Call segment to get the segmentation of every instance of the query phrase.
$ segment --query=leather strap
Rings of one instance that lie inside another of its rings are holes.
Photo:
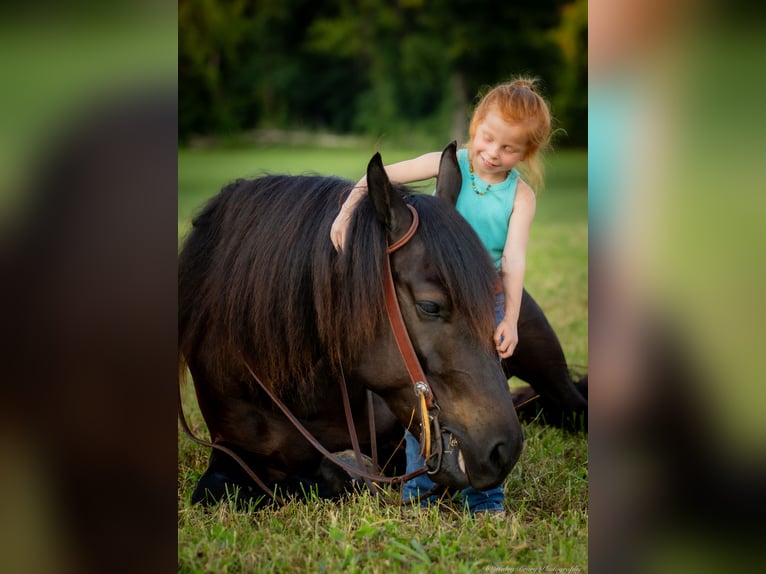
[[[421,455],[426,459],[432,459],[431,446],[431,422],[438,426],[438,408],[433,399],[433,393],[413,346],[403,319],[397,297],[392,275],[390,258],[392,253],[399,249],[411,239],[419,225],[419,217],[415,207],[407,205],[412,214],[412,221],[410,227],[404,235],[387,248],[386,267],[383,278],[384,296],[388,317],[400,355],[404,362],[414,390],[420,401],[421,431]],[[437,449],[438,469],[441,461],[441,438],[436,434]]]
[[[419,216],[417,210],[411,205],[407,204],[408,209],[410,210],[413,218],[411,225],[404,235],[392,244],[387,247],[386,253],[390,255],[391,254],[406,244],[412,237],[418,228],[419,222]]]
[[[340,385],[346,421],[353,450],[358,467],[361,470],[366,469],[357,434],[352,411],[348,394],[347,386],[343,370],[341,365],[340,375]],[[379,492],[379,489],[370,478],[363,476],[363,480],[371,492],[375,493]],[[377,474],[378,470],[376,466],[373,469]]]
[[[386,271],[384,275],[384,295],[390,324],[399,350],[412,383],[416,391],[423,390],[425,395],[426,405],[429,410],[434,408],[432,391],[418,359],[404,323],[394,286],[389,257],[386,257]]]
[[[326,449],[305,427],[280,399],[276,395],[273,391],[264,384],[256,375],[251,368],[248,362],[242,357],[243,363],[252,377],[267,394],[287,418],[312,446],[332,462],[353,475],[383,483],[401,483],[427,472],[426,466],[407,474],[394,477],[387,477],[380,475],[371,474],[361,469],[348,464]]]
[[[374,401],[372,391],[366,390],[367,402],[368,418],[373,466],[376,471],[380,470],[377,444],[376,427],[376,423],[374,411]]]
[[[184,415],[183,408],[180,385],[179,384],[178,391],[179,402],[178,409],[178,417],[184,431],[191,440],[196,443],[225,453],[234,459],[252,480],[271,498],[282,504],[283,500],[256,475],[245,461],[231,449],[220,444],[204,440],[199,438],[192,432]]]

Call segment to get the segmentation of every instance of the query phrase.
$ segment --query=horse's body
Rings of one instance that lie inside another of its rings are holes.
[[[377,155],[368,168],[369,201],[360,203],[349,231],[349,242],[342,254],[336,253],[329,238],[330,226],[352,184],[335,178],[276,176],[232,183],[211,200],[196,218],[179,260],[179,338],[181,367],[188,365],[212,440],[235,450],[266,483],[299,493],[308,483],[326,497],[339,493],[348,477],[320,455],[300,434],[252,379],[250,367],[282,400],[311,433],[330,451],[347,450],[351,445],[342,406],[339,377],[344,372],[362,448],[369,453],[371,438],[368,430],[365,388],[375,392],[376,436],[384,457],[393,451],[406,426],[418,434],[415,394],[386,317],[381,285],[387,246],[403,235],[413,218],[406,204],[416,207],[421,225],[409,243],[391,256],[392,273],[405,325],[440,408],[441,427],[447,432],[434,440],[459,444],[459,449],[445,449],[444,462],[431,474],[436,483],[459,489],[470,484],[480,490],[500,484],[518,459],[523,438],[505,376],[492,345],[495,271],[474,230],[453,209],[459,177],[452,147],[437,183],[437,197],[413,195],[390,185]],[[233,485],[251,497],[261,493],[234,461],[214,450],[207,470],[194,493],[193,500],[218,500]],[[522,311],[520,341],[524,332]]]

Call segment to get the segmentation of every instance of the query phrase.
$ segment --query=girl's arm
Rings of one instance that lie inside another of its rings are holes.
[[[494,338],[497,350],[501,357],[506,358],[512,355],[518,342],[518,323],[524,280],[526,260],[526,252],[530,229],[535,214],[536,198],[532,189],[524,182],[520,180],[517,187],[514,204],[501,262],[502,280],[505,299],[505,316],[496,329]]]
[[[383,168],[392,182],[404,184],[433,178],[437,175],[441,156],[441,152],[431,152],[412,159],[392,164]],[[338,215],[331,226],[331,239],[336,249],[340,251],[344,245],[345,237],[351,217],[358,203],[363,199],[367,192],[367,183],[365,174],[354,187],[342,206]]]

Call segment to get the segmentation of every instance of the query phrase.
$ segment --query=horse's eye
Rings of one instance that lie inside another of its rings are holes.
[[[436,303],[429,301],[419,301],[416,305],[421,312],[425,315],[431,317],[439,317],[441,313],[441,307]]]

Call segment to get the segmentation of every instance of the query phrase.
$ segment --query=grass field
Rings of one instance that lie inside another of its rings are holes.
[[[481,521],[446,506],[405,512],[363,493],[335,503],[319,500],[291,503],[279,509],[269,508],[252,513],[238,512],[225,504],[209,512],[189,505],[190,494],[206,467],[208,453],[179,433],[178,462],[178,572],[404,572],[409,571],[454,572],[587,571],[588,515],[588,472],[587,437],[571,435],[534,423],[525,426],[525,452],[505,482],[507,518],[504,522]],[[587,366],[587,155],[581,151],[554,153],[549,160],[545,191],[540,196],[528,250],[526,287],[544,309],[572,365]],[[318,173],[358,179],[375,149],[363,148],[311,148],[263,147],[242,149],[182,150],[179,154],[178,236],[181,240],[196,209],[227,182],[238,177],[253,177],[263,173]],[[205,428],[190,386],[184,390],[185,409],[193,430],[205,437]],[[431,150],[380,149],[385,164]]]

